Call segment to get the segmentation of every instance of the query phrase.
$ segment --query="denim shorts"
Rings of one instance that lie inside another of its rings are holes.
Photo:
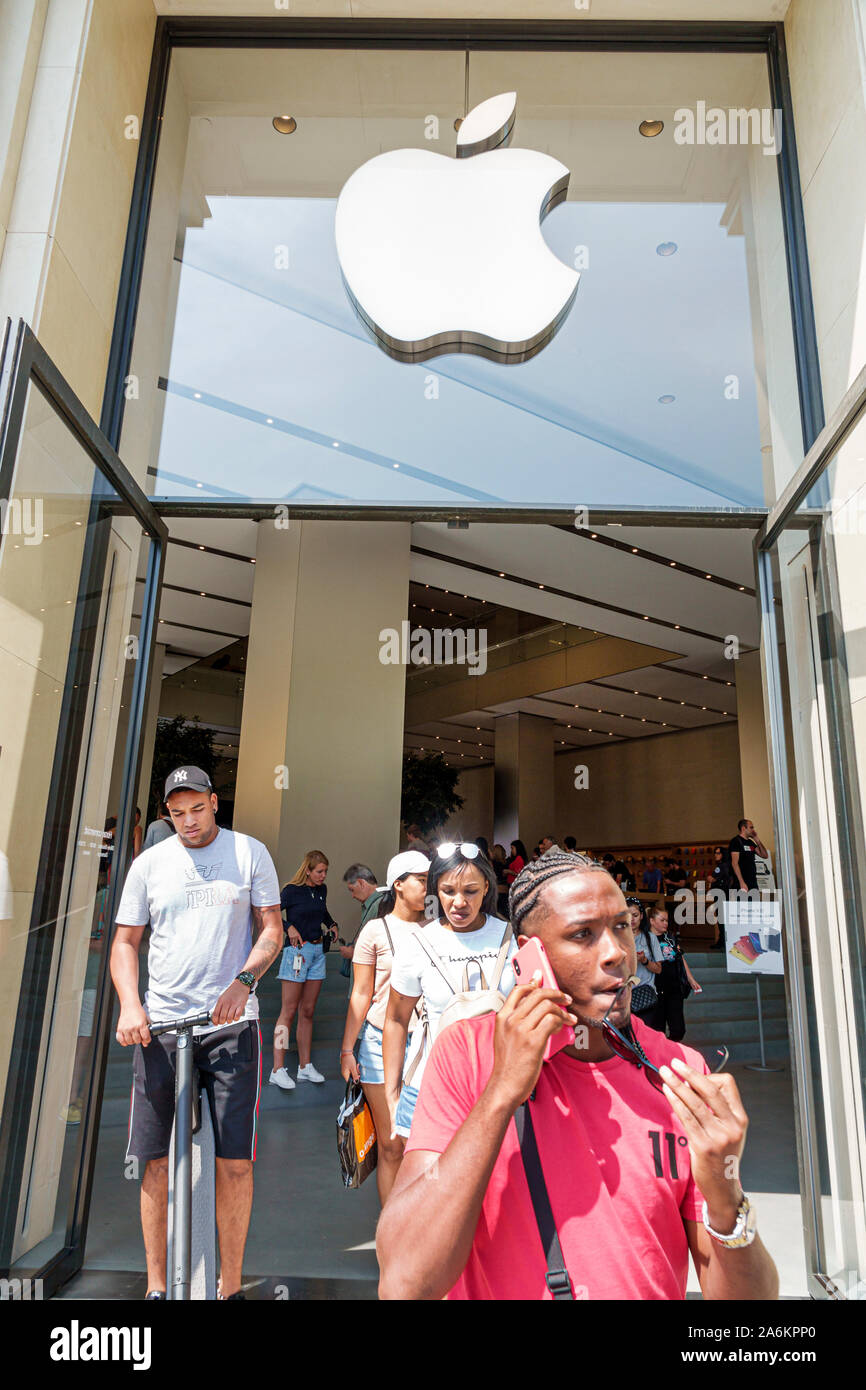
[[[324,980],[326,972],[325,954],[320,942],[313,943],[305,942],[300,949],[290,946],[284,948],[277,976],[280,980],[296,983]],[[302,966],[297,974],[293,968],[295,957],[302,956]]]
[[[358,1062],[361,1084],[385,1084],[382,1044],[383,1034],[381,1029],[366,1021],[360,1035],[360,1043],[358,1053]],[[404,1067],[410,1046],[410,1039],[407,1039],[406,1050],[404,1057]]]
[[[408,1139],[415,1107],[419,1092],[418,1088],[403,1084],[395,1116],[395,1129],[397,1134]]]

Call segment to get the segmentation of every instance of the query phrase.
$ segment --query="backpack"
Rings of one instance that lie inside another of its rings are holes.
[[[499,987],[513,934],[512,924],[507,922],[490,984],[488,984],[479,959],[473,956],[466,959],[459,989],[444,963],[418,930],[412,934],[445,981],[454,996],[442,1011],[434,1033],[424,1004],[421,1018],[423,1031],[421,1046],[404,1078],[404,1084],[409,1085],[428,1046],[449,1024],[501,1010],[506,1000]],[[478,966],[481,987],[473,989],[469,988],[469,967],[473,962]]]

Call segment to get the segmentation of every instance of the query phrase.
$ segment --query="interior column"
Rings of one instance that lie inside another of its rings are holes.
[[[340,877],[353,860],[368,863],[381,880],[389,858],[399,850],[405,675],[405,666],[381,662],[384,629],[399,629],[408,612],[409,525],[405,523],[293,522],[285,529],[270,521],[260,522],[235,798],[234,827],[263,841],[273,854],[281,884],[293,875],[307,849],[321,849],[329,859],[329,907],[339,922],[350,904]]]
[[[529,853],[543,834],[555,834],[554,721],[527,713],[515,713],[497,718],[494,731],[495,742],[494,795],[495,842],[501,843],[507,851],[514,838],[522,839]]]

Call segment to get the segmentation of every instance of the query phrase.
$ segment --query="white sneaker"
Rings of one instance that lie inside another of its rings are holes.
[[[298,1081],[309,1081],[319,1084],[325,1081],[324,1076],[310,1063],[303,1067],[299,1067],[297,1074]]]
[[[278,1086],[282,1089],[289,1091],[295,1089],[295,1083],[288,1073],[287,1069],[283,1066],[276,1071],[272,1070],[269,1079],[269,1084]]]

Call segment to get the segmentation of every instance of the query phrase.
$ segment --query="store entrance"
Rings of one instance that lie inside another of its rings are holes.
[[[726,1045],[754,1118],[753,1141],[762,1163],[751,1188],[761,1194],[792,1294],[805,1291],[805,1256],[797,1240],[799,1202],[783,979],[762,981],[765,1058],[774,1072],[749,1074],[745,1065],[760,1059],[754,978],[728,976],[709,889],[716,845],[726,847],[745,813],[775,853],[757,648],[759,626],[753,577],[752,528],[643,526],[631,519],[595,529],[473,522],[466,530],[421,520],[393,534],[407,548],[408,576],[390,627],[409,658],[415,633],[429,636],[400,668],[402,719],[382,732],[406,759],[437,757],[453,775],[462,804],[430,839],[485,837],[490,849],[524,840],[529,855],[544,834],[625,863],[644,901],[665,900],[703,993],[686,1003],[686,1042],[705,1049]],[[246,1259],[249,1297],[376,1297],[375,1184],[351,1194],[340,1190],[333,1119],[342,1093],[337,1064],[349,987],[332,952],[314,1021],[313,1061],[327,1082],[287,1094],[263,1084],[255,1200]],[[170,516],[167,572],[160,613],[162,672],[158,715],[209,728],[219,748],[218,784],[237,830],[252,832],[258,804],[245,795],[248,738],[266,715],[258,705],[256,607],[268,590],[266,518],[217,519]],[[122,1275],[134,1290],[143,1265],[136,1186],[125,1174],[130,1055],[110,1043],[85,1274],[93,1289]],[[360,912],[341,879],[349,863],[367,860],[378,880],[388,855],[406,844],[406,822],[390,827],[389,851],[369,852],[363,811],[378,793],[368,782],[345,837],[337,813],[316,823],[301,794],[287,818],[297,846],[321,848],[329,857],[328,906],[350,941]],[[382,529],[377,527],[370,563],[332,596],[321,583],[315,601],[327,649],[340,649],[373,596]],[[334,726],[324,711],[304,728],[340,801],[355,794],[341,769],[327,767]],[[274,969],[260,986],[265,1084],[271,1069],[271,1040],[281,1001]],[[366,728],[364,672],[354,663],[355,685],[343,688],[342,711],[362,740]],[[271,844],[281,883],[297,868],[280,826]],[[346,547],[349,522],[333,522],[309,536]],[[694,901],[665,890],[676,859]],[[368,633],[377,666],[388,639],[378,619]],[[269,660],[279,663],[278,634],[269,628]],[[320,651],[320,679],[329,680],[328,650]],[[196,599],[207,618],[192,633]],[[292,710],[291,669],[285,710]],[[272,681],[267,699],[282,698]],[[300,1192],[290,1175],[305,1174]]]

